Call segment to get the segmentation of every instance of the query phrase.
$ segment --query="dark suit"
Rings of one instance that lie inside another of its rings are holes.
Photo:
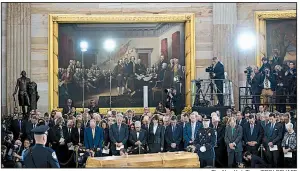
[[[263,130],[261,126],[261,125],[254,123],[252,134],[251,135],[251,130],[250,123],[246,123],[243,130],[243,138],[246,145],[246,150],[253,154],[258,155],[258,149],[261,143],[263,134]],[[247,143],[252,141],[256,141],[258,143],[254,146],[249,146]]]
[[[262,160],[264,159],[261,159],[261,158],[257,156],[252,154],[251,161],[251,168],[267,168],[267,164]]]
[[[183,131],[184,147],[185,149],[189,144],[190,146],[190,141],[192,141],[192,131],[191,122],[187,123],[186,123],[184,128]],[[196,122],[196,124],[194,134],[194,139],[196,138],[197,132],[202,126],[201,126],[199,122]]]
[[[266,150],[266,156],[269,163],[273,165],[273,167],[277,167],[278,162],[279,152],[278,150],[274,151],[270,151],[270,149],[268,145],[269,142],[271,142],[274,144],[272,145],[277,145],[277,148],[280,148],[280,146],[282,138],[282,125],[279,123],[275,123],[273,130],[271,127],[271,123],[269,123],[266,127],[265,132],[264,130],[263,144]]]
[[[115,124],[111,125],[110,129],[109,130],[109,135],[111,143],[112,143],[111,146],[112,155],[119,155],[119,151],[116,150],[116,146],[115,143],[121,143],[125,146],[123,147],[126,148],[126,144],[129,136],[129,133],[128,126],[122,123],[120,127],[120,130],[117,124],[116,122]]]
[[[245,119],[243,119],[239,121],[237,119],[237,125],[241,125],[240,126],[244,127],[244,126],[247,122],[247,120]]]
[[[26,127],[26,132],[25,130],[26,134],[25,137],[31,141],[32,139],[34,143],[35,142],[34,138],[34,134],[30,131],[32,130],[34,125],[30,122],[27,122]],[[37,127],[37,124],[36,125]]]
[[[256,73],[252,80],[251,80],[249,84],[251,85],[251,93],[253,96],[253,101],[255,108],[256,112],[258,112],[260,103],[260,96],[262,91],[261,82],[262,78],[262,74],[260,73]]]
[[[11,127],[11,131],[13,132],[14,140],[17,140],[20,136],[21,132],[22,134],[25,128],[25,125],[23,121],[24,120],[14,119],[16,120],[12,120]],[[23,136],[21,137],[22,139],[23,141]]]
[[[85,128],[84,133],[84,145],[86,149],[92,149],[96,151],[95,156],[100,157],[98,156],[102,156],[101,155],[103,140],[103,132],[102,128],[98,127],[95,127],[95,130],[94,137],[93,139],[92,128],[88,127],[89,128]],[[100,151],[97,150],[97,148],[100,148]]]
[[[225,137],[224,137],[226,145],[227,145],[228,161],[228,167],[231,168],[234,162],[234,157],[235,159],[235,161],[238,163],[242,162],[242,153],[243,149],[242,144],[243,130],[242,126],[236,125],[236,127],[234,128],[229,127],[231,126],[227,126],[225,130]],[[234,143],[236,144],[235,149],[230,149],[229,145],[230,143]]]
[[[147,125],[142,124],[141,128],[144,129],[148,134],[150,127],[151,124]]]
[[[137,145],[134,144],[138,141],[139,141],[143,144],[140,145],[141,148],[140,151],[142,154],[146,149],[147,138],[147,134],[146,130],[141,129],[139,132],[139,137],[137,137],[137,132],[136,130],[130,131],[129,140],[129,141],[133,146],[132,145],[133,153],[134,154],[139,154],[139,148],[138,150],[139,146]]]
[[[84,142],[84,129],[82,128],[81,127],[79,132],[78,129],[79,128],[73,128],[72,131],[72,141],[73,145],[78,145],[79,143],[83,144]]]
[[[154,124],[150,125],[150,128],[147,135],[148,135],[148,142],[149,152],[152,153],[156,153],[161,151],[161,148],[164,148],[164,128],[163,126],[158,124],[157,128],[154,134],[154,129],[153,125]]]
[[[215,155],[215,167],[220,168],[225,168],[227,165],[226,160],[227,162],[227,155],[223,155],[226,154],[226,147],[224,139],[225,133],[225,125],[222,125],[219,121],[217,128],[215,128],[211,123],[211,128],[214,128],[216,131],[216,138]]]
[[[55,152],[56,150],[58,161],[62,162],[66,162],[67,159],[68,161],[67,154],[68,149],[67,145],[67,141],[66,143],[68,137],[67,134],[68,134],[67,127],[64,126],[63,125],[61,129],[58,125],[55,125],[52,130],[53,134],[53,141],[52,139],[53,144],[52,147]],[[63,145],[61,145],[59,141],[60,141],[61,138],[64,138],[65,140],[65,144]]]
[[[225,79],[224,72],[224,65],[220,62],[218,62],[214,67],[213,72],[215,73],[215,77],[212,78],[214,79]],[[223,93],[223,80],[215,80],[215,82],[217,89],[217,93]],[[218,94],[217,97],[218,97],[219,105],[223,106],[223,94]]]
[[[263,62],[263,64],[259,70],[260,73],[264,73],[264,70],[267,68],[269,68],[270,72],[273,71],[271,69],[271,65],[268,63],[264,64]]]
[[[172,125],[167,126],[166,130],[165,131],[166,150],[169,151],[173,152],[175,151],[179,151],[179,147],[180,143],[183,138],[183,133],[182,126],[177,124],[176,125],[175,127],[174,125],[174,130],[172,130]],[[176,143],[176,147],[174,148],[171,147],[171,143]]]

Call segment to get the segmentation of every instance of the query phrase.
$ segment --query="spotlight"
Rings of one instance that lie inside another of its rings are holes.
[[[253,48],[255,44],[255,36],[251,33],[241,33],[243,34],[239,35],[238,39],[238,43],[239,47],[243,50],[245,50]]]

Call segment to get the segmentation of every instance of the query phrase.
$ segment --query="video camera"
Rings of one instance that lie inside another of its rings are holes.
[[[171,87],[170,89],[166,89],[163,91],[167,94],[172,93],[173,89]]]
[[[251,80],[250,77],[253,71],[253,70],[251,66],[248,66],[245,70],[244,72],[247,76],[247,81],[249,82]]]
[[[205,71],[205,72],[209,73],[209,76],[211,80],[213,78],[213,74],[214,70],[213,63],[212,65],[206,68]]]

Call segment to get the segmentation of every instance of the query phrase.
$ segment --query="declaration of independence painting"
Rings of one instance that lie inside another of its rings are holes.
[[[270,61],[274,66],[277,64],[283,65],[286,61],[296,61],[296,45],[297,27],[297,23],[296,19],[282,19],[278,20],[267,20],[266,22],[267,48],[267,55]]]
[[[140,23],[138,24],[59,24],[59,56],[58,62],[59,72],[59,107],[63,107],[66,103],[66,99],[72,99],[74,107],[82,107],[83,98],[85,108],[89,105],[90,100],[95,100],[100,108],[110,108],[110,95],[112,100],[111,107],[119,108],[126,107],[143,107],[143,103],[144,85],[148,88],[148,107],[155,107],[160,101],[165,102],[166,96],[165,89],[175,88],[183,107],[185,104],[185,66],[184,23]],[[83,50],[80,45],[83,41],[87,47]],[[111,47],[107,47],[108,40],[112,44]]]

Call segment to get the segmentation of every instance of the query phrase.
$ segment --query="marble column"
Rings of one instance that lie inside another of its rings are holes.
[[[238,67],[237,48],[236,44],[237,18],[237,3],[214,3],[213,6],[213,55],[219,58],[224,65],[225,71],[227,74],[227,78],[231,80],[233,84],[234,101],[236,108],[238,105],[238,82]]]
[[[7,79],[6,83],[7,89],[6,93],[7,107],[7,112],[12,113],[14,106],[15,106],[12,95],[14,91],[16,83],[17,78],[19,78],[22,70],[25,70],[27,74],[27,78],[31,76],[31,57],[30,53],[31,47],[31,8],[30,10],[31,4],[29,3],[7,3],[7,22],[6,29],[7,33],[6,40],[6,45],[7,53],[6,60],[7,68],[6,73]],[[17,107],[18,105],[17,94],[16,97],[15,95]]]

